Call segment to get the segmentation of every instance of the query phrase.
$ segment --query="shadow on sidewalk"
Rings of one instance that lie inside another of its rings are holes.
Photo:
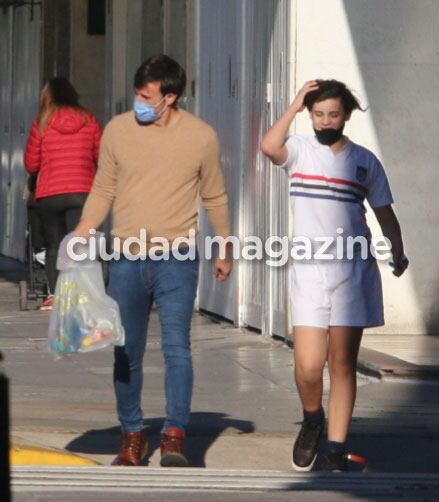
[[[185,442],[185,452],[191,467],[205,467],[205,456],[210,447],[225,430],[230,429],[238,430],[240,434],[246,434],[254,432],[255,428],[253,422],[231,418],[226,413],[204,412],[196,412],[191,414],[191,421],[187,431],[187,438]],[[91,430],[66,445],[66,451],[85,454],[94,454],[117,455],[120,441],[120,427],[113,427],[100,430]],[[148,456],[143,463],[148,465],[149,459],[160,446],[160,432],[164,421],[164,417],[144,420],[144,432],[149,444]]]
[[[439,473],[439,426],[435,423],[427,423],[427,419],[422,425],[415,417],[410,421],[410,415],[417,412],[414,410],[406,412],[406,416],[396,413],[389,414],[384,411],[381,418],[358,417],[354,418],[347,443],[349,452],[363,456],[367,459],[365,472],[400,473]],[[432,412],[418,410],[419,415],[427,418]]]
[[[0,278],[9,282],[13,282],[18,283],[18,282],[27,278],[27,271],[26,264],[14,259],[7,257],[3,255],[0,255]]]

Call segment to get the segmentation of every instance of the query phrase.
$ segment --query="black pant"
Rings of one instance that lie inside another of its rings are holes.
[[[55,289],[58,272],[56,268],[56,263],[59,246],[62,239],[76,227],[80,219],[83,206],[87,197],[88,193],[70,193],[66,194],[56,195],[38,199],[38,210],[41,216],[43,226],[44,238],[47,246],[46,255],[46,271],[48,279],[50,291],[53,295]]]
[[[31,237],[30,244],[34,252],[37,252],[42,249],[46,248],[46,244],[44,238],[44,234],[41,216],[36,206],[32,206],[28,205],[27,210],[28,221],[30,229],[30,233]]]

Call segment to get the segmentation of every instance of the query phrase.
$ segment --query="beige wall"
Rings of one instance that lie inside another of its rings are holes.
[[[87,35],[87,0],[73,0],[71,3],[71,35],[70,42],[71,46],[70,75],[71,80],[80,95],[80,101],[82,105],[94,112],[102,125],[104,120],[105,64],[105,36],[101,35]]]
[[[366,113],[356,112],[346,129],[348,135],[355,141],[371,149],[380,157],[387,171],[395,201],[395,209],[401,223],[408,257],[411,261],[410,269],[401,279],[395,279],[387,263],[381,265],[385,297],[386,327],[376,331],[394,333],[420,333],[439,334],[439,310],[435,307],[439,299],[439,262],[435,246],[439,243],[439,201],[437,193],[439,157],[438,126],[439,103],[436,84],[439,78],[439,38],[437,24],[438,0],[366,0],[291,0],[291,25],[297,33],[293,39],[291,63],[292,95],[305,81],[316,78],[334,78],[347,82],[358,94],[368,109]],[[307,113],[303,113],[297,121],[296,130],[302,133],[312,133]],[[380,230],[370,209],[368,215],[374,234],[379,234]]]

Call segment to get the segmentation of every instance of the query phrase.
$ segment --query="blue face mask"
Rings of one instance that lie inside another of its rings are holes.
[[[156,112],[156,108],[165,98],[164,96],[156,105],[152,105],[138,100],[134,98],[133,108],[136,118],[140,123],[145,124],[151,123],[159,119],[166,109],[166,107],[160,114]]]

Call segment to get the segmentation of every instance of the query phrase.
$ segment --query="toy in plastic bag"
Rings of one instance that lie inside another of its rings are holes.
[[[61,355],[70,353],[91,351],[103,348],[111,344],[124,345],[125,337],[124,329],[121,324],[119,309],[117,303],[105,293],[101,262],[87,258],[81,261],[76,261],[68,256],[67,247],[72,234],[68,234],[61,243],[57,261],[57,267],[60,272],[57,281],[54,304],[50,319],[48,338],[50,351]]]

